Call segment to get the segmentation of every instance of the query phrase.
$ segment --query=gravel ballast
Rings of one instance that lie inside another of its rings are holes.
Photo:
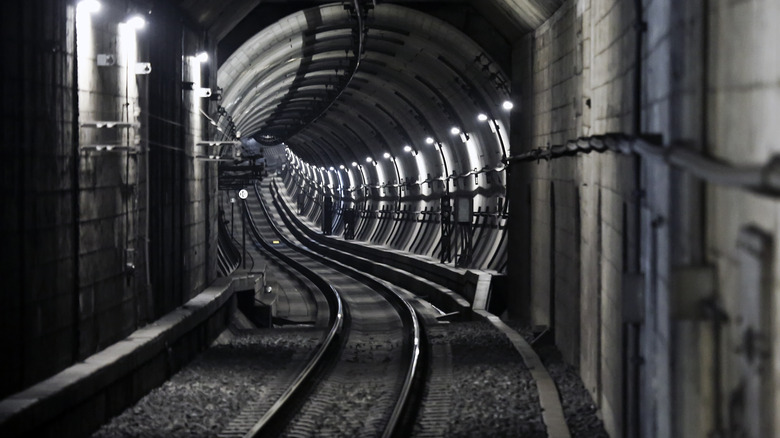
[[[576,369],[563,361],[561,354],[555,346],[544,346],[536,349],[537,353],[558,387],[561,403],[572,438],[608,438],[602,422],[598,417],[596,407],[590,394],[586,389]]]
[[[591,396],[575,368],[564,361],[559,350],[553,345],[532,346],[557,386],[561,401],[561,404],[572,438],[609,438],[602,421],[597,415],[597,409]],[[505,321],[509,325],[524,337],[530,344],[535,336],[530,328],[515,321]]]
[[[449,346],[452,356],[451,374],[446,391],[449,397],[449,420],[440,436],[451,437],[499,436],[546,438],[546,431],[542,420],[536,385],[520,356],[506,337],[490,323],[481,321],[468,321],[440,325],[429,330],[429,340],[432,346],[445,344]],[[417,434],[431,433],[418,427]],[[441,390],[433,387],[428,392]],[[438,372],[433,368],[432,373]]]
[[[215,345],[170,379],[96,432],[95,437],[139,436],[144,437],[216,437],[247,405],[254,404],[271,405],[296,374],[320,339],[321,330],[309,328],[247,330],[236,335],[227,343]],[[428,421],[419,417],[413,436],[469,437],[474,436],[505,436],[543,438],[547,436],[540,409],[536,385],[520,356],[506,337],[490,323],[479,320],[436,325],[427,329],[432,352],[447,359],[433,361],[429,385],[419,411],[422,417],[432,412],[440,412],[440,420]],[[592,400],[574,368],[564,363],[555,346],[537,347],[537,352],[557,385],[567,423],[574,438],[607,437]],[[514,327],[528,339],[530,330]],[[323,428],[333,432],[341,428],[332,426]]]
[[[160,387],[155,389],[95,433],[93,437],[115,437],[122,436],[145,437],[215,437],[247,404],[267,401],[268,407],[277,399],[319,341],[322,334],[321,329],[297,328],[275,330],[269,329],[249,330],[236,336],[229,343],[215,345],[175,375]]]

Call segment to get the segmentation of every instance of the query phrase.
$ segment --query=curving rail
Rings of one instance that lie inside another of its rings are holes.
[[[247,433],[244,437],[255,437],[268,436],[281,430],[286,420],[290,416],[292,407],[296,398],[306,391],[306,387],[312,383],[318,373],[328,366],[332,358],[328,357],[328,353],[338,348],[339,335],[344,325],[344,305],[340,294],[320,276],[304,265],[276,248],[265,240],[259,232],[253,218],[249,213],[244,202],[244,212],[247,216],[249,228],[264,249],[300,272],[316,285],[324,294],[329,304],[330,312],[330,328],[325,338],[308,364],[283,394],[256,424]],[[278,229],[274,229],[281,239],[285,240],[288,245],[292,245]],[[273,222],[269,221],[274,228]]]
[[[408,363],[402,382],[397,391],[397,397],[382,432],[382,437],[399,436],[409,433],[418,399],[417,394],[422,385],[424,369],[423,365],[422,328],[411,305],[379,282],[366,277],[352,269],[350,276],[356,277],[372,289],[379,292],[393,307],[402,321],[406,336],[405,343],[409,348],[404,354],[404,363]],[[265,415],[246,436],[267,436],[280,433],[286,421],[292,417],[292,412],[302,403],[301,394],[306,393],[306,387],[312,386],[311,380],[300,379],[288,390],[289,396],[277,402],[272,410]],[[334,266],[334,262],[295,244],[285,237],[274,222],[256,184],[255,189],[264,215],[280,240],[284,242],[287,247],[307,257],[334,268],[343,273],[351,269],[342,265]],[[267,242],[263,240],[245,202],[243,214],[247,214],[249,231],[254,233],[265,249],[282,259],[303,273],[308,272],[314,276],[309,279],[319,286],[323,282],[327,283],[324,278]],[[341,334],[342,344],[346,343],[345,339],[349,336],[349,323],[345,322],[346,327]],[[324,355],[339,356],[335,350],[322,349]],[[345,308],[344,313],[349,313]]]
[[[395,436],[399,433],[408,431],[403,429],[413,412],[418,401],[414,395],[422,389],[424,368],[422,363],[427,357],[422,350],[425,345],[422,341],[423,337],[423,331],[416,314],[411,304],[399,296],[392,290],[379,281],[353,268],[346,268],[351,270],[354,276],[382,293],[399,309],[399,313],[406,318],[413,328],[410,342],[413,347],[412,356],[398,404],[394,410],[383,437]],[[293,222],[289,216],[290,212],[283,208],[279,202],[278,193],[272,190],[273,199],[278,211],[288,230],[292,232],[296,238],[306,243],[307,247],[319,247],[320,245],[306,236]],[[347,267],[330,258],[315,252],[306,250],[307,253],[327,264],[343,269]],[[256,182],[255,187],[256,194],[260,197],[258,184]]]

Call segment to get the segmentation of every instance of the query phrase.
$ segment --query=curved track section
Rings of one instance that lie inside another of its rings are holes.
[[[413,421],[409,414],[416,401],[415,392],[421,381],[421,328],[412,306],[398,296],[376,284],[367,285],[360,274],[345,266],[328,260],[306,249],[303,245],[286,237],[262,201],[262,193],[256,185],[257,199],[247,200],[244,205],[248,229],[267,250],[305,274],[316,284],[325,284],[342,296],[344,320],[337,337],[339,348],[325,347],[322,359],[329,365],[318,365],[320,371],[309,373],[317,378],[302,379],[289,389],[289,395],[275,405],[247,436],[293,436],[319,434],[362,436],[398,436],[407,433]],[[264,218],[275,230],[276,238],[269,241],[267,233],[262,237],[257,222]],[[265,217],[256,219],[249,212],[257,209],[258,202]]]
[[[267,436],[281,429],[292,414],[292,410],[299,404],[299,399],[304,396],[309,386],[313,385],[322,373],[332,365],[333,357],[340,348],[340,341],[339,336],[344,327],[345,317],[344,303],[339,293],[323,278],[297,259],[268,241],[268,236],[261,234],[244,204],[245,212],[249,218],[249,228],[264,249],[288,265],[294,268],[315,284],[324,294],[328,302],[330,318],[330,329],[311,359],[308,364],[290,386],[275,403],[251,429],[245,436]]]

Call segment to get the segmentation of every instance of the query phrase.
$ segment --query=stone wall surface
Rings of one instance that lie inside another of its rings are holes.
[[[513,164],[509,183],[511,204],[524,210],[510,222],[510,238],[526,247],[510,249],[520,265],[509,272],[527,272],[510,303],[510,311],[536,325],[550,325],[565,359],[577,367],[612,436],[704,436],[732,429],[754,436],[776,436],[780,426],[772,413],[778,405],[778,351],[769,347],[760,358],[745,356],[746,332],[776,333],[780,321],[776,296],[778,202],[773,198],[695,178],[691,172],[657,159],[608,152]],[[769,47],[776,38],[779,9],[775,2],[755,1],[573,0],[565,2],[547,21],[514,45],[513,88],[521,97],[523,111],[513,114],[512,154],[564,143],[577,138],[610,133],[656,135],[664,147],[685,147],[735,166],[764,165],[777,153],[778,124],[770,120],[780,102],[780,52]]]
[[[181,87],[155,75],[155,69],[166,70],[163,64],[152,65],[152,74],[136,74],[136,62],[147,62],[156,26],[179,22],[173,11],[150,17],[145,29],[135,31],[122,22],[127,19],[124,2],[103,1],[100,14],[89,14],[70,1],[48,0],[12,6],[3,16],[3,45],[13,60],[3,75],[2,184],[2,242],[3,354],[0,396],[13,393],[101,350],[194,296],[215,279],[216,258],[208,254],[216,247],[216,203],[209,202],[209,194],[216,191],[216,171],[194,160],[194,143],[207,135],[198,109],[210,103],[203,99],[176,100]],[[148,121],[160,112],[150,102],[149,93],[155,82],[165,82],[162,93],[172,95],[178,109],[167,119],[183,126],[188,135],[170,142],[150,141]],[[149,193],[167,192],[186,200],[186,241],[172,241],[170,235],[149,235],[162,219],[180,214],[170,205],[156,204],[155,215],[149,215]],[[150,159],[158,159],[155,165],[164,166],[176,161],[190,165],[189,177],[183,182],[173,177],[160,178],[149,173]],[[147,272],[159,248],[177,247],[185,256],[154,272]],[[199,46],[202,33],[181,28],[177,38],[154,43],[180,55],[182,36],[189,34],[191,46]],[[155,278],[179,276],[187,292],[155,287]],[[150,148],[179,149],[175,156],[150,156]],[[200,68],[187,73],[200,81]],[[111,127],[94,123],[108,121],[122,124]],[[181,55],[164,60],[176,66]],[[98,62],[101,55],[111,55],[111,62]],[[165,300],[157,298],[165,294],[176,298]]]

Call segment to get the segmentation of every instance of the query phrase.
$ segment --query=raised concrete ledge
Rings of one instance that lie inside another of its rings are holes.
[[[233,286],[231,278],[219,278],[212,285],[183,305],[154,322],[137,330],[124,339],[47,379],[0,401],[0,436],[83,436],[139,398],[178,369],[185,361],[172,356],[179,354],[188,359],[211,343],[228,321],[226,312],[233,313]]]

